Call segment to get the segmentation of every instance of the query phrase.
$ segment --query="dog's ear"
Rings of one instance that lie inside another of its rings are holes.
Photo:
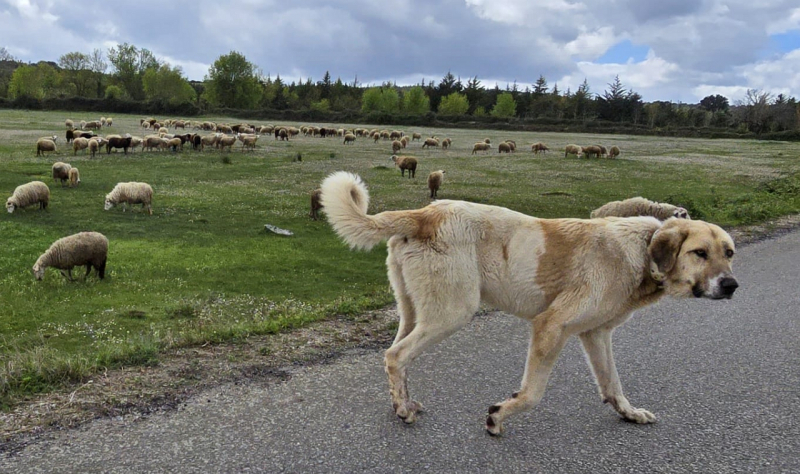
[[[655,233],[648,248],[648,253],[651,260],[651,275],[657,281],[663,281],[668,273],[674,266],[681,247],[688,235],[688,231],[681,226],[670,226],[667,228],[662,228]]]

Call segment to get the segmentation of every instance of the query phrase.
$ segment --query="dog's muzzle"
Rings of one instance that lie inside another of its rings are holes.
[[[720,288],[722,292],[722,298],[730,299],[735,291],[739,287],[738,283],[735,278],[729,277],[724,277],[720,282]]]

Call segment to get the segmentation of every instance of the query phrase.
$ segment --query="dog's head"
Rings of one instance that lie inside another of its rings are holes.
[[[655,280],[663,283],[668,294],[681,297],[701,297],[713,299],[730,299],[739,284],[733,276],[731,265],[735,250],[733,239],[720,227],[706,222],[672,218],[664,222],[661,228],[654,234],[648,249],[651,262],[651,274]]]

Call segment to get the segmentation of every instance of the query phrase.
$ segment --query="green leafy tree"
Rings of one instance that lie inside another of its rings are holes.
[[[469,109],[469,102],[466,95],[456,92],[454,92],[444,97],[443,96],[437,112],[441,115],[465,115]]]
[[[516,113],[516,102],[513,96],[509,91],[498,95],[496,103],[491,112],[491,115],[495,117],[514,117]]]
[[[127,98],[127,94],[123,88],[117,85],[110,85],[105,89],[104,99],[112,99],[116,100],[123,99]]]
[[[258,106],[262,98],[262,89],[255,65],[251,63],[239,52],[233,51],[228,54],[220,56],[209,69],[209,73],[205,78],[207,85],[205,94],[208,102],[216,106],[228,107],[242,109],[254,109]],[[282,84],[280,90],[276,92],[276,98],[283,95]]]
[[[196,97],[194,89],[182,75],[182,70],[178,67],[172,68],[167,63],[156,68],[152,68],[145,71],[142,79],[145,96],[147,100],[155,100],[167,102],[173,104],[181,104],[194,101]]]
[[[727,98],[719,94],[715,95],[710,95],[704,98],[700,102],[700,107],[708,111],[713,112],[727,111],[729,108],[729,102]]]
[[[326,112],[330,111],[330,101],[327,99],[322,99],[311,103],[310,109],[315,111]]]
[[[95,75],[90,69],[90,56],[80,52],[71,52],[63,55],[59,58],[58,64],[62,68],[65,80],[74,87],[75,96],[86,97],[95,93],[94,87]]]
[[[393,86],[387,85],[380,87],[373,87],[365,90],[362,96],[362,112],[368,113],[373,112],[395,113],[399,111],[400,99],[397,91]]]
[[[140,49],[133,45],[126,43],[108,49],[108,58],[115,70],[114,76],[126,91],[128,96],[135,100],[142,100],[145,96],[142,81],[142,77],[147,69],[159,67],[159,63],[152,52],[144,48]]]
[[[58,74],[54,68],[45,63],[41,63],[37,65],[24,65],[17,68],[13,73],[9,83],[8,94],[9,98],[14,99],[20,97],[28,97],[38,99],[42,99],[54,96],[59,83]]]
[[[406,92],[403,98],[403,110],[409,114],[421,115],[430,111],[430,100],[421,86],[415,86]]]

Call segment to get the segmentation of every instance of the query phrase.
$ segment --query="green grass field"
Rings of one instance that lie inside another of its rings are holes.
[[[588,217],[589,211],[608,201],[639,195],[686,206],[694,216],[726,226],[755,223],[800,211],[800,145],[796,143],[436,129],[403,126],[402,131],[453,138],[453,150],[422,150],[419,142],[412,142],[403,154],[417,156],[420,162],[416,179],[403,179],[392,165],[390,142],[358,139],[353,146],[344,146],[339,138],[298,137],[286,143],[262,136],[255,152],[182,151],[88,156],[79,151],[77,157],[64,142],[64,120],[98,119],[87,113],[0,111],[0,191],[9,197],[16,186],[34,180],[46,181],[52,190],[48,211],[30,208],[0,217],[0,358],[0,404],[7,407],[21,395],[49,390],[63,381],[78,380],[103,367],[157,363],[159,350],[172,346],[234,339],[289,328],[336,313],[354,313],[387,304],[392,300],[385,274],[383,247],[369,252],[351,252],[335,236],[326,222],[309,220],[309,194],[327,174],[341,169],[362,175],[371,191],[370,212],[420,207],[429,203],[426,178],[431,170],[447,170],[439,199],[460,199],[503,206],[539,217]],[[100,231],[111,240],[106,278],[68,282],[53,269],[38,283],[30,273],[34,261],[55,239],[84,230]],[[154,187],[153,216],[136,209],[103,211],[104,196],[119,181],[145,181]],[[564,158],[562,148],[568,143],[618,145],[623,151],[618,160]],[[76,188],[63,188],[48,176],[53,161],[65,161],[80,169],[82,184]],[[101,132],[142,134],[138,116],[114,116],[114,128]],[[59,153],[44,157],[34,156],[37,137],[58,134]],[[472,144],[488,136],[495,146],[490,154],[471,155]],[[497,155],[497,142],[513,138],[519,147],[514,155]],[[530,151],[530,143],[545,141],[553,151],[536,157]],[[292,238],[265,232],[264,223],[294,231]],[[210,116],[210,120],[236,123],[241,121]]]

